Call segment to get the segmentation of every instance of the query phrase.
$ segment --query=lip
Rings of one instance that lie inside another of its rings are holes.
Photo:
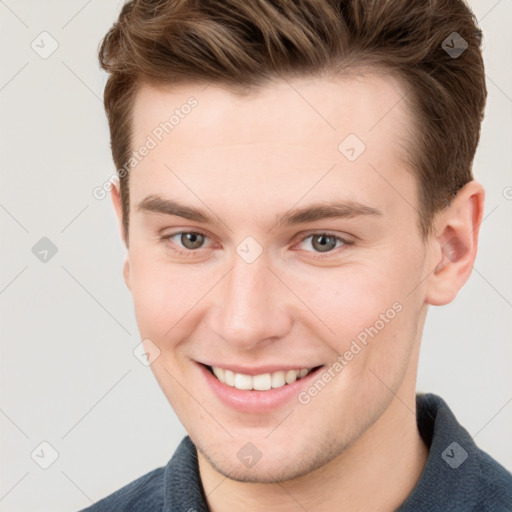
[[[240,412],[249,413],[260,413],[271,412],[277,409],[296,397],[305,386],[306,388],[324,366],[321,366],[304,377],[297,380],[291,384],[286,384],[279,388],[274,388],[266,391],[246,390],[240,390],[223,383],[218,380],[209,370],[204,364],[197,363],[198,368],[206,383],[216,397],[225,405]],[[259,367],[256,372],[267,373],[267,371],[262,371]],[[236,367],[227,367],[221,366],[224,368],[231,369]],[[256,375],[260,373],[251,373],[248,375]]]

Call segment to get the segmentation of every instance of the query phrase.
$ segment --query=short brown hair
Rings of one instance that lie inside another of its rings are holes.
[[[431,233],[433,216],[445,207],[460,188],[473,179],[471,167],[478,142],[487,93],[481,49],[481,34],[473,13],[462,0],[136,0],[132,0],[124,5],[117,21],[103,39],[99,53],[100,66],[110,74],[104,93],[104,103],[109,122],[113,158],[118,170],[126,167],[131,151],[131,122],[134,98],[140,84],[215,83],[240,91],[261,86],[276,78],[319,74],[325,70],[356,69],[362,65],[378,66],[401,78],[407,86],[415,123],[410,161],[419,183],[419,227],[424,237]],[[129,173],[121,173],[120,183],[125,241],[128,245]]]

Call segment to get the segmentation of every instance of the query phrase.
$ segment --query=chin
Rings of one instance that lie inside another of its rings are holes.
[[[235,481],[267,484],[284,482],[299,478],[320,468],[341,454],[347,446],[342,444],[328,443],[316,446],[315,451],[310,447],[293,447],[293,454],[288,450],[271,449],[271,457],[260,452],[262,457],[255,462],[249,461],[245,466],[240,449],[227,448],[220,452],[216,449],[212,450],[194,442],[198,450],[215,471],[228,478]]]

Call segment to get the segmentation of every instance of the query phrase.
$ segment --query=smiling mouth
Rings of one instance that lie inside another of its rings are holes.
[[[283,370],[255,375],[249,375],[235,372],[231,370],[213,366],[204,365],[220,382],[228,386],[242,390],[266,391],[272,389],[279,388],[293,383],[322,368],[322,366],[318,366],[311,368],[302,368],[290,370]]]

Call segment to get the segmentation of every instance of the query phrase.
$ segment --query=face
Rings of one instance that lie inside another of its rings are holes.
[[[414,397],[415,363],[425,307],[425,288],[422,280],[433,265],[418,228],[417,186],[403,159],[411,122],[399,83],[388,77],[368,75],[356,77],[324,77],[278,81],[250,95],[240,96],[213,85],[158,89],[146,86],[138,92],[134,108],[133,149],[150,148],[130,172],[129,252],[123,273],[133,297],[138,325],[151,359],[154,375],[199,451],[201,459],[232,479],[263,482],[295,478],[326,464],[383,422],[395,393]]]

